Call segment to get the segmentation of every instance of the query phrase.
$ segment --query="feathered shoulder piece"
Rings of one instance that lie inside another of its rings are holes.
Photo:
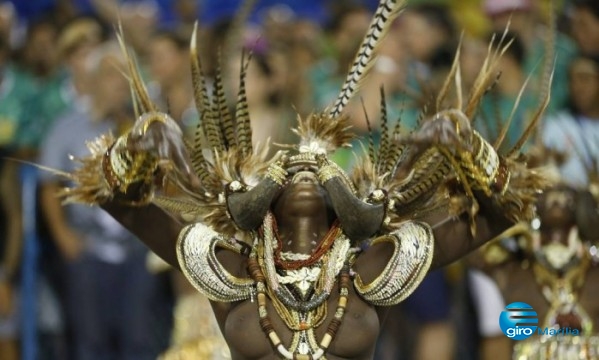
[[[221,233],[232,235],[239,231],[228,215],[223,191],[228,184],[235,182],[249,188],[257,184],[270,164],[277,161],[281,154],[269,157],[269,143],[252,145],[252,133],[247,101],[245,81],[251,55],[243,56],[237,98],[233,112],[225,96],[223,76],[219,67],[210,85],[203,71],[197,48],[197,25],[191,37],[190,56],[194,100],[199,116],[198,125],[191,141],[185,142],[193,171],[199,183],[193,191],[185,184],[177,173],[167,171],[159,191],[153,193],[143,203],[152,202],[185,223],[200,221],[205,222]],[[91,154],[85,159],[73,159],[83,165],[72,174],[63,174],[74,182],[75,186],[65,189],[62,194],[64,201],[94,204],[112,200],[114,196],[114,187],[106,173],[106,163],[111,161],[109,155],[112,149],[119,145],[119,140],[108,134],[88,143]],[[131,132],[147,127],[154,118],[174,128],[175,133],[182,134],[176,122],[158,108],[150,97],[135,60],[124,42],[122,28],[117,36],[128,67],[127,74],[135,107],[137,118]],[[235,19],[237,23],[244,23],[251,10],[252,1],[247,1]],[[229,52],[236,46],[229,44],[225,51]],[[241,29],[241,24],[233,24],[232,29]],[[229,42],[235,40],[235,36],[231,36]],[[147,177],[152,178],[152,174],[148,172]]]
[[[391,228],[405,220],[421,217],[440,209],[456,215],[465,211],[473,217],[479,211],[475,193],[482,192],[495,199],[507,216],[515,222],[533,218],[535,200],[540,190],[548,186],[551,180],[543,169],[531,167],[520,150],[538,123],[549,101],[549,90],[553,71],[552,59],[546,59],[544,71],[544,85],[538,106],[520,138],[507,153],[502,154],[498,152],[526,85],[524,84],[509,119],[504,119],[504,127],[501,134],[492,145],[471,127],[482,98],[497,79],[497,63],[511,42],[505,38],[507,30],[501,39],[493,39],[489,46],[487,56],[467,97],[463,95],[459,62],[460,52],[458,48],[452,67],[432,106],[434,115],[423,119],[419,128],[414,130],[412,136],[402,137],[399,120],[393,127],[389,125],[384,94],[381,90],[381,139],[377,147],[371,139],[368,149],[358,162],[352,173],[352,179],[361,196],[366,198],[377,189],[382,189],[388,194],[390,201],[387,223]],[[460,132],[472,134],[462,140],[468,149],[459,149],[448,147],[440,140],[423,149],[412,141],[429,129],[450,124],[459,136]],[[451,92],[454,103],[448,106],[448,99]],[[553,41],[549,38],[548,43],[552,45]]]

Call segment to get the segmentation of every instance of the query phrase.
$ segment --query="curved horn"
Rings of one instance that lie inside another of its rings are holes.
[[[367,203],[356,197],[344,183],[340,177],[334,177],[326,181],[323,185],[329,194],[334,210],[340,222],[342,230],[352,241],[356,242],[367,239],[380,230],[384,220],[385,214],[385,203],[373,204]]]
[[[267,176],[257,185],[248,191],[242,192],[230,192],[227,197],[227,205],[230,216],[237,226],[243,230],[253,230],[259,227],[262,223],[264,218],[281,186],[276,182]],[[228,189],[229,191],[234,189]]]

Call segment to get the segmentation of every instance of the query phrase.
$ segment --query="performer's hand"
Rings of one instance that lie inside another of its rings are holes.
[[[420,128],[408,137],[405,141],[417,147],[420,151],[424,151],[429,148],[435,146],[443,147],[451,151],[458,150],[469,150],[472,131],[469,121],[462,112],[452,111],[438,113],[433,119],[424,122]]]
[[[421,127],[408,136],[402,137],[396,140],[401,144],[406,144],[410,145],[408,158],[403,163],[411,165],[425,152],[429,149],[435,147],[443,148],[453,154],[459,151],[471,150],[471,145],[470,140],[472,135],[472,131],[469,121],[464,114],[456,110],[449,110],[437,114],[434,118],[424,122]]]
[[[129,135],[127,146],[129,151],[136,152],[144,152],[156,157],[160,168],[165,172],[173,171],[181,177],[182,181],[193,188],[197,186],[199,182],[193,170],[190,157],[184,142],[182,131],[176,122],[166,114],[160,113],[145,114],[136,124]]]

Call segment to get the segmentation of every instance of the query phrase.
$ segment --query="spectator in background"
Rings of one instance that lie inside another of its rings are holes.
[[[10,148],[22,109],[21,96],[15,83],[14,72],[9,60],[11,53],[7,38],[1,37],[0,42],[0,220],[0,358],[8,360],[15,360],[19,358],[17,349],[18,331],[17,323],[16,292],[18,285],[17,277],[22,241],[22,223],[19,185],[17,175],[17,165],[13,162],[5,159],[4,156],[10,154]]]
[[[20,159],[32,160],[35,153],[35,143],[43,130],[44,118],[40,118],[36,128],[27,131],[23,119],[31,119],[32,106],[37,105],[34,100],[41,85],[34,80],[38,75],[40,79],[50,77],[56,60],[52,56],[56,30],[52,22],[43,20],[32,25],[28,38],[28,46],[22,49],[20,56],[15,62],[11,62],[12,50],[9,45],[10,34],[3,34],[0,43],[1,82],[0,91],[0,142],[1,154]],[[16,355],[17,330],[16,326],[18,317],[15,299],[11,293],[18,292],[20,286],[16,278],[21,257],[20,250],[23,240],[23,229],[20,164],[15,161],[7,160],[3,157],[0,161],[0,198],[5,224],[0,247],[2,250],[0,290],[3,305],[1,327],[4,348],[0,357],[10,358]],[[2,31],[8,31],[11,27],[7,25]],[[48,51],[47,57],[43,57],[43,51]]]
[[[161,9],[156,1],[148,0],[122,1],[123,0],[88,0],[93,6],[94,13],[108,25],[121,24],[125,32],[128,45],[132,47],[139,56],[143,57],[147,56],[148,46],[151,38],[159,24],[159,18],[161,14]]]
[[[570,25],[571,31],[571,35],[579,47],[582,53],[594,55],[599,55],[599,2],[592,0],[574,0],[572,3],[572,9]]]
[[[366,7],[355,5],[349,5],[344,4],[333,16],[325,31],[329,42],[328,49],[322,60],[315,64],[314,68],[309,72],[311,87],[309,94],[311,98],[310,103],[312,104],[311,109],[316,109],[321,108],[329,104],[335,99],[338,94],[338,90],[345,79],[346,72],[350,67],[361,41],[363,35],[367,30],[370,20],[371,14]]]
[[[150,78],[154,81],[149,86],[163,109],[168,108],[169,114],[180,123],[184,131],[190,136],[195,135],[195,126],[198,120],[194,102],[189,61],[189,49],[190,43],[189,38],[191,33],[187,36],[175,31],[160,31],[153,36],[149,44],[148,62]]]
[[[89,89],[89,84],[87,84],[87,70],[85,66],[85,62],[89,55],[102,40],[103,36],[103,31],[100,23],[92,18],[78,18],[71,21],[61,32],[58,38],[57,43],[61,63],[66,73],[66,78],[63,84],[62,90],[63,98],[68,107],[71,107],[82,101],[86,101],[86,95]]]
[[[568,89],[570,93],[569,100],[569,106],[554,116],[545,119],[542,130],[544,143],[550,148],[566,155],[566,161],[560,168],[561,176],[565,183],[578,188],[584,188],[589,185],[589,169],[599,169],[599,56],[579,55],[572,61],[569,71]]]
[[[444,48],[448,49],[457,47],[455,24],[447,6],[430,4],[423,4],[410,7],[401,16],[400,23],[403,45],[410,59],[408,71],[414,77],[409,79],[410,85],[418,90],[422,90],[423,85],[429,78],[432,71],[432,66],[431,62],[438,53],[440,49]]]
[[[175,27],[174,28],[183,30],[184,32],[191,33],[194,24],[198,19],[199,10],[201,1],[193,0],[175,0],[171,1],[174,14],[176,18],[173,23],[169,28]]]
[[[289,103],[296,108],[299,114],[305,116],[314,110],[310,101],[309,92],[310,84],[308,77],[310,71],[321,58],[326,45],[323,29],[315,20],[308,17],[301,18],[285,5],[271,7],[265,12],[264,21],[261,27],[260,36],[264,38],[269,50],[273,70],[277,74],[276,78],[280,83],[275,86],[282,88],[284,97],[279,100]]]
[[[71,20],[62,28],[56,42],[61,74],[61,82],[59,91],[51,91],[41,97],[48,100],[44,104],[55,104],[65,108],[52,119],[52,124],[64,114],[77,108],[87,108],[89,100],[88,93],[90,89],[86,60],[91,52],[100,44],[103,36],[101,25],[94,19],[81,17]],[[45,354],[45,359],[51,359],[65,356],[65,343],[69,338],[69,328],[65,328],[64,313],[66,313],[65,304],[66,283],[62,274],[61,268],[63,264],[56,254],[56,248],[49,244],[55,244],[50,233],[43,232],[48,228],[40,225],[40,238],[42,242],[42,258],[40,266],[41,272],[38,282],[43,290],[45,295],[38,298],[40,309],[40,317],[47,320],[40,321],[39,331],[40,335],[40,352]]]
[[[168,332],[160,318],[165,307],[159,300],[159,279],[150,274],[146,268],[147,249],[101,209],[75,205],[62,207],[56,195],[61,184],[46,172],[42,178],[42,206],[49,229],[65,262],[65,276],[67,284],[67,323],[71,327],[73,338],[71,343],[74,359],[154,359],[166,346]],[[68,156],[83,157],[88,151],[84,141],[73,138],[72,134],[76,133],[89,140],[112,129],[117,135],[128,127],[132,118],[128,82],[121,74],[124,64],[118,45],[109,42],[93,52],[86,60],[89,82],[95,85],[89,89],[90,101],[88,105],[75,107],[56,121],[44,141],[39,162],[54,169],[69,170],[73,165]]]
[[[533,5],[533,0],[484,0],[483,5],[484,10],[492,23],[492,31],[502,33],[509,24],[509,29],[519,37],[524,49],[523,69],[525,74],[534,74],[529,88],[538,93],[544,86],[541,82],[544,65],[541,60],[552,58],[544,56],[547,48],[546,44],[552,30],[540,17]],[[576,52],[576,46],[568,37],[558,31],[554,34],[555,38],[556,59],[551,90],[551,100],[546,113],[554,112],[565,104],[567,97],[567,89],[562,84],[567,83],[567,70],[569,62]]]
[[[15,33],[14,29],[18,22],[16,15],[16,11],[13,4],[9,2],[0,2],[0,38],[8,44],[12,44]]]
[[[32,159],[36,157],[38,147],[42,138],[55,118],[66,109],[70,100],[62,90],[65,83],[66,75],[59,63],[59,56],[57,44],[59,33],[57,26],[51,18],[45,18],[31,24],[28,29],[25,43],[19,51],[16,63],[18,65],[17,84],[22,87],[25,94],[24,103],[24,111],[20,117],[14,142],[19,158]]]

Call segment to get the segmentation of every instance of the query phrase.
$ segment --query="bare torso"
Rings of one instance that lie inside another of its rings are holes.
[[[374,349],[381,322],[375,308],[365,303],[352,290],[342,324],[326,355],[327,359],[373,359]],[[260,328],[257,308],[257,304],[250,301],[244,301],[237,304],[231,305],[223,325],[223,333],[229,345],[234,360],[265,359],[279,359],[280,357],[273,348],[267,337]],[[275,310],[270,303],[268,307],[272,323],[283,343],[288,346],[291,341],[292,333],[277,315]],[[337,304],[338,295],[334,294],[329,298],[327,306],[327,318],[315,332],[318,342],[323,337],[328,325],[333,317],[335,308]]]
[[[327,232],[331,225],[325,194],[317,184],[307,180],[291,186],[282,193],[273,207],[278,227],[278,231],[284,251],[310,254]],[[261,329],[257,303],[255,298],[231,304],[214,303],[213,307],[225,338],[230,348],[233,359],[239,360],[276,359],[282,358],[273,347],[267,336]],[[346,311],[339,329],[325,355],[327,359],[372,359],[379,331],[385,311],[366,303],[350,286]],[[236,276],[248,279],[247,257],[224,250],[217,254],[222,264]],[[314,331],[317,342],[322,339],[335,314],[339,298],[339,287],[335,284],[327,301],[325,320]],[[286,325],[269,299],[266,304],[272,325],[284,345],[288,348],[292,340],[293,332]],[[387,260],[386,256],[377,256],[378,261],[370,263],[369,269],[382,269]],[[366,280],[372,278],[370,271],[364,271]]]

